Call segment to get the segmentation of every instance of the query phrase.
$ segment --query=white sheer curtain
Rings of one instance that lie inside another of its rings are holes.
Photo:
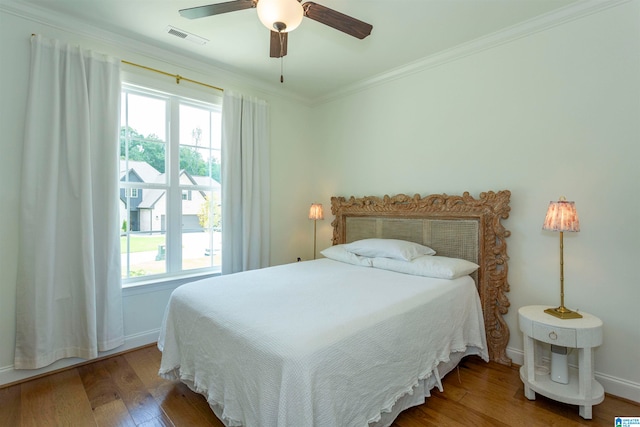
[[[14,368],[19,369],[35,369],[67,357],[94,358],[101,351],[109,350],[124,344],[119,238],[118,176],[120,89],[120,60],[34,35],[31,42],[31,69],[23,157],[19,263],[17,287],[17,324]]]
[[[223,101],[222,120],[222,273],[226,274],[269,266],[270,222],[270,212],[269,129],[268,124],[269,116],[268,105],[263,101],[225,90]]]

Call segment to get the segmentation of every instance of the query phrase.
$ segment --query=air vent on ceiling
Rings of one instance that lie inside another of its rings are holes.
[[[185,31],[169,25],[164,29],[167,33],[183,39],[188,40],[197,44],[201,44],[202,45],[207,44],[208,40],[204,38]]]

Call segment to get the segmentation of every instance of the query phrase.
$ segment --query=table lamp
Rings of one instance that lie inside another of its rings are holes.
[[[564,305],[564,271],[563,248],[563,234],[565,231],[574,232],[580,232],[579,218],[573,201],[567,201],[563,196],[557,201],[551,201],[549,205],[542,229],[545,230],[558,231],[560,234],[560,306],[556,308],[550,308],[545,310],[545,312],[561,319],[570,319],[581,318],[582,315],[574,311],[567,309]]]

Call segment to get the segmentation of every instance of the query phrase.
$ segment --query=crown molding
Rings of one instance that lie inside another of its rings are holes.
[[[628,3],[634,0],[580,0],[554,11],[426,57],[344,87],[338,90],[316,98],[306,98],[280,87],[275,87],[266,82],[259,81],[236,70],[225,69],[222,65],[202,57],[184,54],[165,46],[159,46],[150,41],[143,41],[133,35],[125,35],[92,26],[81,21],[48,11],[33,5],[28,5],[12,0],[0,0],[0,10],[53,28],[109,45],[121,52],[125,52],[175,67],[177,63],[181,68],[205,75],[214,75],[216,79],[213,85],[230,89],[247,90],[265,96],[275,96],[297,102],[312,107],[333,101],[378,86],[485,51],[552,28]]]
[[[433,68],[471,56],[479,53],[517,40],[582,18],[632,1],[634,0],[579,0],[574,3],[548,13],[459,45],[366,79],[316,99],[313,105],[326,103],[381,85]]]
[[[169,46],[159,45],[150,40],[143,40],[132,34],[123,34],[109,29],[99,28],[73,18],[41,8],[35,5],[21,3],[13,0],[0,0],[0,11],[61,31],[108,46],[115,51],[110,54],[132,62],[138,63],[146,58],[155,64],[159,63],[166,64],[166,68],[179,67],[184,70],[208,76],[214,76],[215,82],[207,82],[214,86],[232,90],[247,91],[260,96],[276,96],[310,106],[310,100],[285,89],[271,85],[244,74],[238,70],[230,70],[225,68],[220,64],[199,56],[185,54]]]

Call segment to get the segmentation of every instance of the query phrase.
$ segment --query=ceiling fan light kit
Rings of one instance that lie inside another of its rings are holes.
[[[258,16],[263,25],[272,31],[283,32],[288,32],[292,31],[298,27],[302,21],[304,14],[302,5],[296,0],[260,0],[256,7]]]

